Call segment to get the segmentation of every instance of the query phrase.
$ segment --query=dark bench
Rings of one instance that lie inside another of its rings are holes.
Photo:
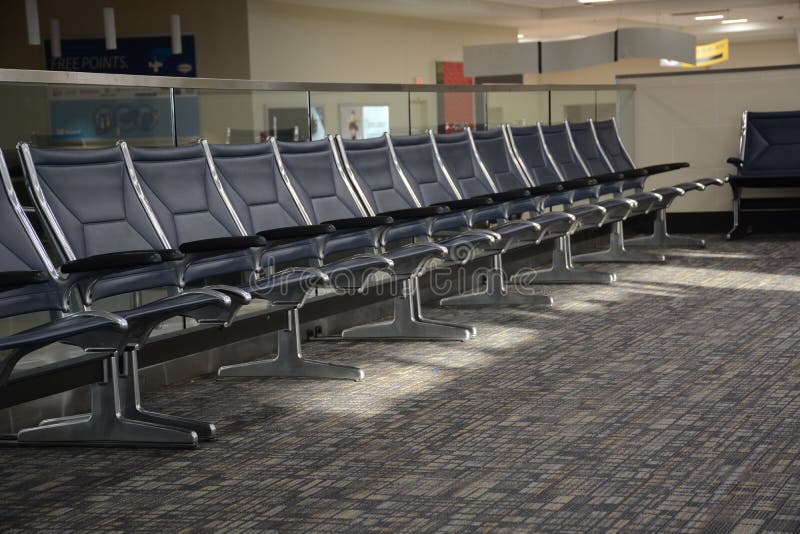
[[[19,430],[15,440],[5,438],[3,442],[21,445],[60,445],[150,447],[195,447],[200,439],[214,439],[214,424],[150,412],[141,408],[136,373],[136,355],[149,339],[151,331],[166,319],[183,316],[218,326],[229,323],[240,304],[220,286],[220,291],[199,289],[184,292],[129,309],[114,312],[94,311],[89,308],[87,297],[100,280],[142,269],[157,268],[166,262],[167,251],[134,251],[94,254],[54,265],[27,217],[14,190],[4,159],[0,153],[0,179],[5,194],[0,194],[0,224],[3,230],[0,240],[0,318],[21,316],[32,312],[51,312],[52,321],[0,338],[0,401],[4,407],[31,400],[31,383],[37,379],[51,382],[56,375],[94,368],[90,413],[43,421],[38,426]],[[59,344],[74,346],[84,353],[64,362],[29,367],[14,374],[18,363],[37,350]],[[9,388],[17,393],[17,398],[8,398]],[[73,301],[81,301],[76,310],[70,309]],[[242,293],[242,303],[249,300],[249,294]]]
[[[747,228],[742,221],[742,215],[747,212],[777,210],[800,210],[800,197],[742,198],[743,190],[749,188],[783,188],[800,187],[800,111],[772,112],[755,112],[745,111],[742,116],[742,125],[739,157],[728,158],[727,162],[736,167],[736,174],[729,175],[729,183],[733,192],[733,227],[727,235],[728,240],[743,237],[747,232]]]

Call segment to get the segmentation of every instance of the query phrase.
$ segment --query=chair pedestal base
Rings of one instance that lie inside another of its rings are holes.
[[[668,233],[667,227],[666,210],[657,210],[652,234],[648,236],[637,237],[627,240],[626,245],[633,247],[672,248],[705,248],[705,240],[687,236],[676,236]]]
[[[613,284],[616,280],[616,275],[612,273],[601,272],[578,269],[574,268],[572,260],[570,236],[564,236],[555,241],[551,268],[546,270],[523,270],[511,277],[511,283],[521,285],[544,284]]]
[[[216,437],[216,426],[212,423],[166,414],[158,413],[146,410],[141,406],[140,390],[138,374],[138,360],[136,351],[130,351],[125,354],[123,363],[125,368],[119,378],[120,388],[121,414],[125,419],[143,422],[185,430],[194,431],[201,441],[213,441]]]
[[[319,378],[361,381],[364,376],[363,370],[356,367],[327,363],[303,358],[300,348],[299,325],[299,311],[295,308],[288,312],[288,329],[278,330],[278,348],[276,357],[269,360],[262,360],[221,367],[218,372],[219,377],[278,377]]]
[[[17,434],[17,442],[21,445],[46,446],[74,446],[146,448],[196,448],[198,443],[198,435],[192,430],[176,428],[127,419],[122,415],[120,397],[118,365],[116,357],[110,357],[107,369],[108,382],[93,384],[91,388],[91,414],[43,421],[40,426],[22,430]]]
[[[412,312],[417,321],[432,324],[447,326],[461,330],[466,330],[469,334],[469,338],[474,338],[477,334],[476,326],[456,324],[424,317],[422,314],[422,309],[421,292],[419,286],[419,278],[412,279],[415,304],[413,307]]]
[[[637,251],[630,251],[625,248],[625,244],[622,221],[614,222],[610,237],[610,245],[608,249],[604,251],[582,254],[574,257],[573,261],[580,263],[608,262],[619,263],[660,263],[665,261],[665,256]]]
[[[442,340],[465,341],[474,335],[474,328],[466,327],[443,322],[435,321],[422,317],[416,281],[404,281],[401,294],[394,298],[394,315],[391,320],[348,328],[342,332],[342,339],[352,340],[359,339],[409,340]]]
[[[135,421],[173,428],[177,430],[194,431],[200,441],[212,441],[216,439],[216,426],[212,423],[149,411],[142,408],[138,372],[138,360],[136,350],[124,353],[122,371],[118,378],[120,410],[121,417],[128,421]],[[48,419],[41,422],[40,426],[73,421],[87,420],[91,418],[91,414],[82,414],[54,419]]]
[[[515,305],[532,306],[542,308],[551,308],[554,300],[549,296],[538,294],[527,294],[515,292],[509,293],[505,279],[505,274],[500,255],[492,256],[493,266],[486,274],[486,285],[483,291],[446,297],[440,300],[440,306],[458,306]]]

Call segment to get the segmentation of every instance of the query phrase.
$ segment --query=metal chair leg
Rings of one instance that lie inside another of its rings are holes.
[[[288,311],[288,329],[278,330],[278,349],[276,358],[220,367],[217,376],[224,377],[292,377],[337,379],[359,381],[363,379],[365,373],[360,368],[305,359],[301,353],[301,344],[299,330],[299,313],[297,307]]]
[[[143,409],[141,405],[140,388],[138,373],[138,359],[136,350],[132,350],[123,354],[123,370],[119,377],[121,410],[122,416],[129,420],[145,422],[180,429],[194,431],[201,441],[213,441],[216,437],[216,426],[212,423],[166,414],[153,412]]]
[[[734,240],[747,236],[747,231],[744,225],[741,224],[740,201],[737,188],[733,188],[734,196],[732,203],[733,207],[733,227],[726,235],[726,240]]]
[[[17,436],[17,441],[20,445],[43,446],[78,446],[176,448],[195,448],[198,443],[198,436],[194,431],[163,426],[140,421],[133,421],[122,417],[119,390],[119,371],[117,357],[109,357],[106,366],[106,382],[91,385],[91,414],[48,420],[36,427],[21,430]]]
[[[610,262],[617,263],[659,263],[665,261],[665,256],[637,251],[628,251],[625,246],[623,223],[621,220],[613,223],[612,230],[610,234],[610,245],[608,249],[604,251],[582,254],[574,257],[573,261],[580,263]]]
[[[421,293],[419,285],[419,279],[415,278],[412,282],[413,286],[413,291],[415,303],[412,307],[412,313],[418,322],[422,322],[447,326],[467,330],[471,339],[477,335],[477,330],[475,326],[457,324],[425,317],[422,314],[422,308]]]
[[[456,325],[436,322],[422,317],[419,309],[418,292],[414,291],[416,284],[409,280],[403,281],[400,294],[394,298],[394,317],[387,321],[352,327],[342,331],[342,339],[372,339],[395,340],[442,340],[465,341],[471,337],[473,329]]]
[[[120,373],[118,377],[120,410],[120,415],[130,421],[138,421],[183,430],[194,431],[200,441],[213,441],[216,437],[216,426],[212,423],[166,414],[152,412],[142,408],[140,394],[140,385],[138,375],[138,358],[135,349],[125,353],[122,357]],[[90,418],[92,414],[80,414],[58,418],[43,420],[39,426],[44,426],[59,423],[85,421]]]
[[[612,284],[616,279],[616,274],[578,269],[574,268],[572,261],[570,236],[561,237],[554,241],[554,249],[552,259],[552,266],[545,270],[524,269],[512,276],[511,283],[523,285],[540,284]]]
[[[510,293],[507,288],[501,254],[492,255],[493,266],[486,274],[486,286],[480,291],[447,297],[440,300],[440,306],[474,306],[497,305],[521,305],[548,308],[552,307],[553,300],[549,296],[538,294],[527,294],[516,292]]]
[[[632,247],[677,248],[705,248],[705,240],[687,236],[678,236],[669,234],[667,227],[667,222],[666,209],[659,209],[656,212],[653,228],[653,233],[648,236],[642,236],[626,240],[626,245]]]

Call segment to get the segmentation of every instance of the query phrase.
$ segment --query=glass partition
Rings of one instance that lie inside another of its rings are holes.
[[[413,135],[424,134],[429,128],[438,132],[438,126],[439,100],[436,92],[411,92],[409,93],[410,123],[409,134]]]
[[[617,116],[617,91],[609,91],[603,90],[601,91],[596,91],[596,109],[594,119],[599,121],[606,120]]]
[[[119,139],[125,139],[134,144],[145,144],[157,146],[173,144],[174,138],[171,89],[167,88],[148,88],[115,86],[2,84],[0,88],[0,112],[3,118],[0,139],[4,150],[11,148],[19,141],[25,141],[41,147],[99,147],[112,145]],[[183,101],[182,105],[197,116],[197,111],[192,102]]]
[[[406,135],[409,131],[409,94],[405,92],[330,92],[312,91],[309,98],[312,116],[317,125],[318,139],[327,134],[340,134],[347,139],[362,139],[378,137],[388,132],[394,135]]]
[[[537,92],[495,92],[487,93],[487,122],[488,128],[495,128],[507,123],[513,126],[525,126],[535,124],[540,121],[546,124],[548,120],[548,91],[539,91]]]
[[[108,146],[122,138],[132,144],[155,146],[191,143],[202,137],[214,143],[238,143],[261,142],[271,135],[283,141],[318,140],[329,134],[340,134],[349,138],[377,137],[387,130],[395,135],[421,134],[430,129],[439,132],[458,132],[468,126],[477,130],[496,127],[505,123],[517,126],[533,124],[617,117],[626,142],[633,145],[633,86],[558,87],[506,88],[496,85],[474,86],[474,90],[449,90],[445,87],[396,86],[399,90],[351,90],[352,85],[341,91],[315,84],[310,92],[300,84],[277,84],[275,89],[251,88],[267,82],[224,81],[218,87],[208,88],[208,82],[196,87],[191,82],[169,87],[165,78],[165,87],[142,87],[77,83],[30,83],[0,82],[0,110],[4,119],[0,131],[0,144],[13,168],[17,167],[12,149],[21,140],[48,147],[89,147]]]
[[[635,97],[635,91],[631,88],[622,88],[615,92],[616,106],[616,116],[619,130],[623,142],[633,160],[636,161],[635,152],[635,137],[634,133],[635,129]]]
[[[420,134],[430,129],[438,133],[450,133],[462,131],[467,127],[480,130],[486,129],[487,125],[486,103],[487,99],[486,94],[478,91],[444,91],[440,92],[410,92],[411,112],[410,134]]]
[[[556,124],[568,120],[571,122],[584,122],[591,118],[596,119],[596,91],[592,90],[555,90],[551,92],[550,109],[550,124]]]
[[[261,141],[271,136],[281,141],[303,141],[321,139],[324,135],[324,129],[321,122],[322,118],[312,107],[311,120],[309,120],[308,105],[308,93],[304,91],[254,91],[252,105],[253,113],[253,119],[258,128]],[[225,141],[232,144],[237,142],[236,137],[231,136]]]
[[[180,92],[176,91],[176,125],[179,133],[178,144],[188,144],[202,137],[213,143],[226,143],[232,137],[239,143],[252,143],[258,140],[263,129],[258,127],[254,118],[253,103],[253,93],[249,91],[186,90]],[[191,112],[182,106],[178,106],[177,101],[185,94],[186,98],[191,94],[197,101],[197,112]]]
[[[307,91],[245,91],[223,90],[175,90],[176,108],[175,112],[179,144],[185,144],[200,138],[208,139],[212,143],[225,143],[229,144],[263,142],[269,136],[276,136],[279,140],[300,141],[309,140],[309,129]],[[195,109],[180,105],[181,98],[194,98],[197,102]]]

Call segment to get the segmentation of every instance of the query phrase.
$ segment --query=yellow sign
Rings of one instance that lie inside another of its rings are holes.
[[[729,58],[729,40],[726,38],[715,42],[696,46],[696,63],[694,64],[665,59],[660,59],[660,66],[665,67],[673,67],[692,68],[709,66],[727,61]]]
[[[715,42],[696,46],[696,61],[695,65],[683,64],[684,67],[701,67],[708,66],[724,62],[729,59],[729,40],[726,38]]]

